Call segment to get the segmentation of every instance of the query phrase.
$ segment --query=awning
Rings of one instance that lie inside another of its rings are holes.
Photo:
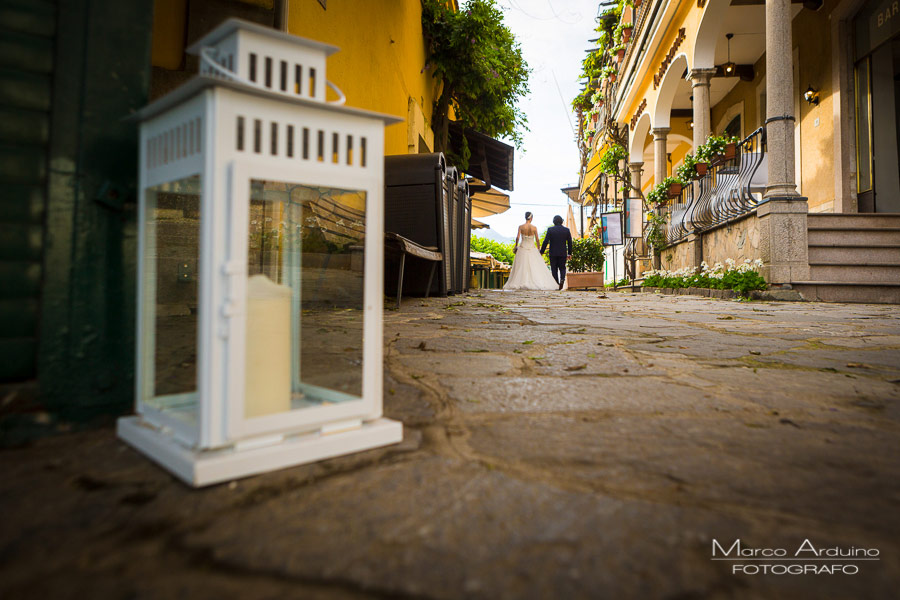
[[[504,262],[498,260],[490,254],[470,250],[470,260],[472,265],[482,266],[497,270],[510,269],[510,265]]]
[[[596,188],[601,174],[600,165],[600,158],[601,152],[598,151],[592,154],[588,162],[587,168],[579,190],[580,203],[584,204],[585,200],[584,196],[589,192],[596,193]]]
[[[474,229],[489,229],[490,227],[488,224],[484,223],[473,218],[472,220],[471,218],[471,228]]]
[[[477,190],[471,195],[472,201],[472,217],[478,219],[502,213],[510,208],[510,203],[508,195],[494,188],[488,188],[482,181],[470,181],[469,190]]]
[[[514,151],[513,147],[472,129],[466,129],[465,134],[471,154],[468,168],[465,172],[483,181],[488,185],[504,190],[513,191],[513,177]],[[449,126],[449,144],[458,154],[462,144],[463,128],[458,122],[450,121]]]
[[[567,207],[566,227],[569,229],[573,239],[580,239],[581,237],[578,231],[576,222],[571,204],[568,204]]]
[[[560,188],[561,192],[566,195],[569,200],[577,204],[582,204],[582,202],[579,193],[580,188],[577,186],[567,186],[569,187]]]

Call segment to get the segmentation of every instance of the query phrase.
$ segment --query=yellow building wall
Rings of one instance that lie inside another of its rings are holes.
[[[387,127],[385,134],[385,154],[413,153],[433,150],[433,135],[431,128],[433,105],[438,89],[429,69],[425,71],[426,51],[421,22],[421,3],[417,0],[367,0],[363,2],[330,1],[325,10],[318,2],[307,0],[290,0],[286,22],[289,33],[339,46],[341,50],[327,59],[327,76],[347,97],[346,105],[394,115],[406,119],[407,123]]]
[[[794,91],[798,98],[811,85],[819,91],[820,104],[816,106],[801,99],[799,114],[795,115],[800,125],[800,156],[796,157],[801,166],[802,195],[808,197],[809,212],[833,212],[835,191],[834,156],[834,95],[832,87],[832,48],[830,15],[823,10],[814,12],[804,10],[793,22],[793,38],[795,47],[799,47],[799,89]]]
[[[662,41],[649,58],[645,56],[642,61],[648,67],[645,75],[636,85],[637,91],[630,106],[628,106],[624,121],[628,122],[635,113],[641,102],[646,98],[648,110],[652,116],[652,107],[656,105],[658,90],[653,88],[653,78],[663,60],[670,50],[681,27],[685,28],[685,37],[675,54],[677,56],[683,53],[688,57],[688,69],[693,67],[694,42],[703,12],[694,2],[685,2],[679,8],[674,17],[668,24],[668,28]]]
[[[793,91],[798,99],[809,84],[819,91],[820,102],[818,106],[799,100],[799,113],[795,115],[799,125],[800,151],[795,157],[800,166],[800,192],[807,198],[810,212],[832,212],[835,186],[833,169],[834,145],[833,94],[831,84],[831,54],[830,23],[824,11],[803,11],[793,22],[793,41],[799,54],[798,69],[798,88]],[[743,101],[743,135],[747,136],[762,125],[758,90],[765,77],[766,58],[764,53],[754,66],[754,80],[750,82],[740,81],[711,111],[711,121],[714,133],[720,134],[724,116],[734,106]]]

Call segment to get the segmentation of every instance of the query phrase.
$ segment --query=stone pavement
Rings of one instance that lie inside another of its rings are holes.
[[[186,488],[104,430],[64,435],[1,453],[3,483],[0,492],[0,598],[650,598],[896,598],[900,577],[900,314],[897,306],[722,301],[700,297],[588,292],[547,293],[482,291],[445,299],[412,299],[385,315],[385,413],[406,423],[403,444],[195,491]],[[727,549],[739,538],[744,548],[785,548],[790,558],[806,538],[817,548],[878,549],[880,561],[711,561],[713,538]],[[856,574],[761,575],[731,574],[734,564],[843,564],[859,568]]]

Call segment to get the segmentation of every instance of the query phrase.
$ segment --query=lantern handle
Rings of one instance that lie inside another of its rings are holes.
[[[218,52],[218,48],[206,46],[200,49],[200,54],[202,62],[220,75],[228,78],[242,84],[253,87],[259,87],[257,83],[246,80],[232,71],[219,64],[215,59]],[[327,102],[328,104],[343,105],[346,101],[346,96],[336,85],[331,82],[326,80],[327,85],[338,94],[339,98],[336,100]]]
[[[341,105],[345,104],[346,100],[346,96],[344,94],[335,84],[330,81],[326,80],[326,84],[333,90],[338,94],[339,98],[336,100],[327,102],[330,104]]]

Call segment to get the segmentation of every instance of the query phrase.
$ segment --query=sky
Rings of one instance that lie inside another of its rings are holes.
[[[510,209],[504,213],[483,219],[496,233],[513,239],[519,224],[523,224],[525,210],[535,213],[533,223],[541,230],[551,225],[554,215],[566,216],[566,198],[559,189],[578,182],[579,156],[572,127],[578,124],[569,104],[580,90],[578,80],[589,39],[596,37],[594,31],[598,0],[496,0],[504,15],[504,22],[512,31],[521,45],[524,57],[532,70],[529,81],[530,95],[519,102],[528,119],[529,132],[525,133],[523,145],[516,149],[514,163],[514,191],[510,193]]]

